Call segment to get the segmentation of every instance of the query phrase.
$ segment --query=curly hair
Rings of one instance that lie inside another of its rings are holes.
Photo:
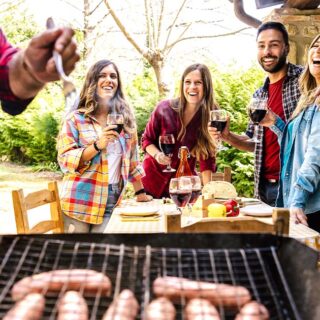
[[[84,110],[84,115],[93,115],[99,107],[97,93],[97,85],[100,73],[106,66],[111,65],[113,66],[117,74],[118,82],[118,86],[116,91],[114,95],[108,103],[111,111],[114,112],[123,114],[124,118],[124,130],[128,133],[133,132],[136,128],[136,124],[134,114],[131,108],[127,102],[124,96],[122,88],[122,84],[119,71],[115,63],[109,60],[99,60],[90,68],[86,76],[85,81],[81,90],[80,95],[80,100],[77,109]]]

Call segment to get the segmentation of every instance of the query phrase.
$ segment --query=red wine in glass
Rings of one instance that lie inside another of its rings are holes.
[[[210,126],[216,128],[218,132],[222,132],[226,126],[228,113],[226,112],[228,111],[221,109],[217,109],[219,110],[212,110],[210,113]],[[221,140],[220,138],[217,142],[217,150],[219,151],[226,150],[229,148],[224,147],[222,144]]]
[[[123,129],[124,123],[124,119],[122,114],[116,113],[110,113],[112,114],[108,114],[107,119],[107,125],[116,125],[117,127],[111,130],[117,131],[120,135],[120,133]]]
[[[267,111],[266,109],[251,109],[250,112],[250,117],[254,124],[258,125],[262,120],[265,116]]]
[[[188,203],[191,197],[191,192],[189,191],[184,191],[176,190],[178,191],[170,192],[170,196],[171,198],[177,206],[178,207],[182,208],[186,206]]]
[[[222,132],[226,126],[227,121],[225,120],[212,120],[210,125],[212,126],[210,127],[214,127],[220,132]]]
[[[257,142],[259,142],[257,135],[258,130],[260,121],[262,121],[265,116],[267,112],[267,99],[260,98],[252,98],[249,105],[249,115],[254,125],[254,134],[252,140],[252,141]]]
[[[166,156],[171,157],[173,156],[173,153],[175,145],[175,139],[173,134],[167,134],[163,135],[160,135],[159,138],[159,146],[161,150]],[[165,172],[175,172],[176,170],[172,168],[170,164],[168,164],[166,168],[162,171]]]
[[[191,205],[195,203],[201,194],[201,189],[192,189],[191,198],[190,196],[189,204],[191,204]]]

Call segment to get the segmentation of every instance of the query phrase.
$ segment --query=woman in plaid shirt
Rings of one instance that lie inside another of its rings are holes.
[[[148,201],[153,198],[145,193],[141,180],[144,174],[143,169],[138,160],[138,144],[136,126],[133,113],[125,99],[122,90],[120,77],[118,69],[114,63],[108,60],[100,60],[91,67],[87,75],[81,92],[78,108],[67,117],[58,138],[58,162],[64,174],[63,184],[61,191],[61,203],[64,214],[66,232],[103,232],[109,220],[113,208],[120,201],[122,193],[127,182],[132,182],[137,196],[137,201]],[[107,115],[114,112],[123,114],[124,120],[124,126],[120,134],[115,131],[116,125],[107,125]]]

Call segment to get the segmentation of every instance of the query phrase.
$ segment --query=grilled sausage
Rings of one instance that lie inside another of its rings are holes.
[[[138,302],[137,301],[132,291],[125,289],[115,298],[104,315],[102,320],[133,320],[136,318],[139,308]]]
[[[191,299],[187,304],[185,310],[185,314],[186,320],[220,320],[220,316],[216,308],[206,299],[198,298],[194,298],[196,299]]]
[[[88,320],[89,316],[87,303],[80,293],[76,291],[67,291],[62,297],[59,301],[58,306],[58,315],[57,320]]]
[[[176,302],[180,301],[181,296],[187,299],[199,298],[203,297],[210,301],[214,305],[216,306],[221,304],[226,307],[234,307],[243,305],[251,300],[251,296],[249,292],[245,287],[239,286],[234,286],[226,284],[218,284],[206,282],[195,281],[183,278],[173,277],[159,277],[153,283],[153,290],[156,296],[164,296],[170,299],[171,301]]]
[[[110,296],[112,287],[110,279],[103,274],[93,270],[81,269],[73,269],[69,270],[56,270],[42,273],[23,278],[14,285],[11,292],[13,301],[21,300],[26,295],[30,293],[53,292],[59,292],[62,288],[66,290],[83,290],[83,295],[94,296],[99,292],[105,296]]]
[[[45,306],[45,301],[44,296],[38,293],[32,293],[27,295],[21,300],[15,304],[13,308],[9,310],[7,314],[4,316],[3,320],[37,320],[41,319]]]
[[[261,304],[256,301],[251,301],[243,306],[240,310],[240,311],[236,316],[235,320],[269,320],[269,313],[265,306]]]
[[[165,297],[161,297],[154,300],[146,307],[145,312],[144,319],[147,320],[174,320],[176,315],[176,311],[174,306],[172,302],[166,298]]]

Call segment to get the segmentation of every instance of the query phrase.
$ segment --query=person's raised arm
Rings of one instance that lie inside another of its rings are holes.
[[[74,31],[70,28],[54,28],[56,29],[47,30],[32,38],[26,49],[19,51],[8,64],[9,70],[9,83],[12,91],[19,99],[26,99],[33,98],[43,87],[47,82],[59,80],[59,76],[52,55],[54,49],[61,54],[64,68],[67,75],[75,68],[75,64],[79,59],[76,43],[73,39]]]
[[[228,116],[227,120],[227,123],[225,128],[221,133],[215,128],[210,126],[209,122],[208,130],[211,137],[215,140],[221,139],[232,146],[240,150],[245,151],[253,152],[255,148],[255,142],[251,141],[250,137],[246,135],[239,135],[234,133],[230,131],[230,118]]]

